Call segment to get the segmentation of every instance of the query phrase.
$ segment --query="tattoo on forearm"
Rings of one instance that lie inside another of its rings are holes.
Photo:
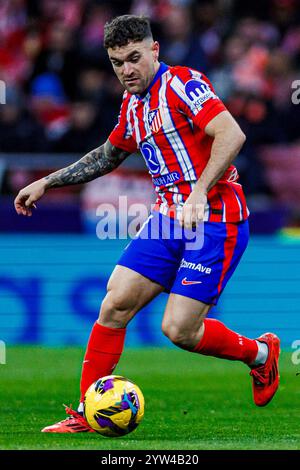
[[[78,161],[71,165],[55,172],[45,177],[47,181],[47,187],[51,188],[84,183],[88,182],[96,178],[104,175],[110,172],[120,165],[127,157],[130,153],[115,147],[107,140],[106,143],[88,153]]]

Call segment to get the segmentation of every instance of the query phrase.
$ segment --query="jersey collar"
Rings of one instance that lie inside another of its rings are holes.
[[[152,81],[145,91],[141,94],[135,96],[140,100],[141,100],[148,94],[150,90],[153,86],[163,74],[167,71],[169,67],[163,62],[160,62],[160,66],[154,77]]]

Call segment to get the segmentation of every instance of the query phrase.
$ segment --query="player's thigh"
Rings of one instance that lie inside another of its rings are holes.
[[[249,234],[248,221],[237,223],[225,223],[205,222],[203,244],[200,249],[185,249],[184,254],[170,293],[177,294],[196,299],[203,303],[216,305],[221,294],[236,268],[246,248],[248,242]]]
[[[115,322],[119,320],[126,323],[143,307],[164,290],[164,287],[129,268],[123,266],[117,265],[110,277],[107,287],[107,293],[101,305],[99,321],[107,326],[109,321]]]
[[[176,277],[184,246],[182,239],[169,235],[174,229],[172,220],[156,211],[153,211],[135,238],[129,243],[118,261],[118,265],[126,267],[134,271],[160,285],[164,286],[166,292],[170,292]]]
[[[173,294],[171,293],[169,297],[162,321],[162,329],[165,335],[175,342],[180,342],[181,338],[189,337],[199,331],[204,319],[211,307],[211,305],[198,300],[177,294]]]

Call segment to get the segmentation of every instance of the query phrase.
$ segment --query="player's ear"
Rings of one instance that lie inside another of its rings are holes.
[[[158,61],[159,55],[159,43],[156,41],[155,40],[152,44],[152,51],[153,57],[155,61]]]

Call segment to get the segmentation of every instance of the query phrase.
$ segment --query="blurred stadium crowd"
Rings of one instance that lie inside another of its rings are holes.
[[[103,142],[116,122],[123,91],[113,72],[102,44],[104,24],[117,14],[146,14],[152,21],[154,35],[161,45],[161,60],[169,64],[183,64],[203,71],[211,80],[218,94],[238,121],[248,138],[238,162],[242,182],[248,195],[259,194],[272,195],[273,190],[267,179],[258,149],[263,145],[297,145],[299,138],[300,106],[292,103],[292,82],[300,78],[300,5],[298,0],[266,0],[254,1],[214,0],[204,1],[182,0],[0,0],[0,79],[5,82],[7,89],[6,105],[0,105],[0,153],[28,152],[33,153],[84,153]]]

